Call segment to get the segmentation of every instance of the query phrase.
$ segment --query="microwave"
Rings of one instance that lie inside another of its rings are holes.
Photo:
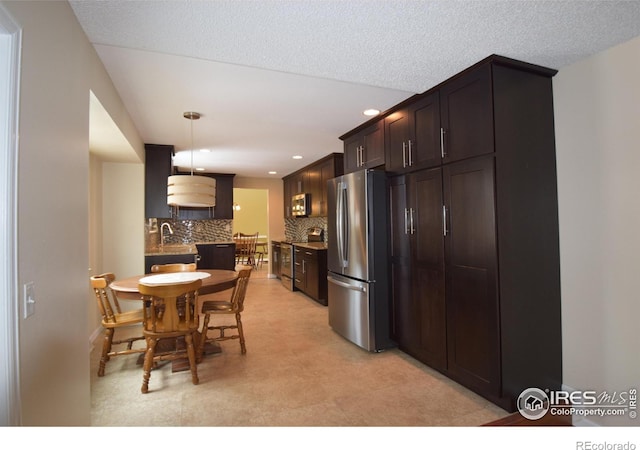
[[[301,193],[303,194],[297,194],[292,197],[291,206],[292,216],[308,216],[310,211],[309,212],[310,206],[310,194]]]

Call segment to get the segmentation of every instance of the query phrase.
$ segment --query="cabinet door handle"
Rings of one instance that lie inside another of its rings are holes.
[[[303,274],[306,273],[306,265],[304,260],[303,259],[302,266],[302,270]]]
[[[214,247],[218,248],[227,248],[231,245],[225,244],[219,244]]]
[[[446,133],[443,127],[441,127],[440,134],[440,141],[441,153],[441,157],[444,159],[446,157],[445,146],[445,135]]]
[[[408,165],[409,167],[413,166],[412,147],[412,141],[410,140],[408,140]]]
[[[410,233],[413,235],[415,231],[414,224],[414,209],[412,208],[410,208]]]
[[[406,156],[406,144],[403,140],[402,147],[403,164],[403,168],[405,168],[407,167]]]
[[[448,234],[447,223],[447,210],[445,205],[444,204],[442,208],[443,214],[443,234],[445,238]]]
[[[409,211],[406,207],[404,211],[405,230],[405,234],[409,234],[408,221],[408,217]]]

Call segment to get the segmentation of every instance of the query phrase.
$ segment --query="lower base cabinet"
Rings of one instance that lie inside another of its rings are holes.
[[[294,245],[294,287],[323,305],[328,306],[327,283],[327,251],[323,249],[315,249]]]
[[[231,243],[220,243],[218,244],[198,244],[196,245],[198,252],[198,260],[197,267],[200,269],[206,269],[213,270],[217,269],[224,270],[234,270],[235,266],[235,244]]]
[[[184,263],[188,264],[192,263],[197,262],[197,254],[172,254],[168,255],[157,255],[145,256],[145,274],[151,273],[151,267],[154,265],[159,265],[177,263]]]

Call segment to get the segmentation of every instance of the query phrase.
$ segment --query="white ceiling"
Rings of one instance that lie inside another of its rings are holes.
[[[491,54],[498,54],[557,69],[640,35],[640,1],[526,1],[312,0],[258,0],[150,1],[107,0],[103,1],[69,1],[110,75],[144,142],[176,145],[176,165],[190,168],[190,122],[182,117],[183,111],[199,111],[203,118],[193,123],[194,147],[211,149],[210,153],[194,152],[194,165],[215,172],[235,173],[244,176],[280,178],[330,153],[343,151],[339,136],[367,120],[361,112],[370,107],[385,110],[415,93],[422,92]],[[302,160],[292,160],[294,154],[305,156]],[[276,170],[278,175],[267,175],[268,170]]]

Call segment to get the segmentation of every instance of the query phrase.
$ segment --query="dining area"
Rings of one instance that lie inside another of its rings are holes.
[[[141,394],[144,352],[109,358],[104,376],[98,376],[102,352],[102,339],[95,339],[90,357],[91,399],[91,425],[95,427],[140,427],[179,426],[200,427],[381,426],[478,425],[506,416],[506,412],[469,391],[462,389],[450,380],[396,349],[376,354],[364,351],[338,335],[328,325],[326,308],[299,292],[286,290],[277,279],[270,279],[265,271],[253,270],[246,291],[242,321],[247,353],[242,353],[238,339],[214,342],[220,351],[204,355],[197,365],[198,385],[193,384],[190,369],[173,372],[174,361],[160,361],[151,371],[148,394]],[[121,339],[142,335],[142,324],[123,327],[117,330]],[[224,290],[201,296],[218,300],[229,299],[230,291]],[[146,348],[145,341],[135,341],[133,348]],[[139,297],[121,302],[142,302]],[[135,276],[126,283],[132,289]],[[214,282],[203,278],[203,284]]]
[[[196,264],[172,263],[152,266],[150,274],[144,274],[118,280],[112,272],[89,277],[101,315],[104,333],[97,376],[106,377],[111,370],[111,360],[117,357],[139,354],[135,364],[142,366],[142,394],[148,393],[151,374],[164,361],[172,361],[172,372],[190,371],[192,384],[199,384],[197,366],[207,355],[221,352],[219,342],[231,339],[239,340],[242,355],[246,350],[241,319],[247,287],[253,266],[239,265],[233,270],[196,270]],[[138,307],[132,309],[121,307],[126,302],[136,302]],[[231,317],[231,320],[217,321],[222,316]]]

